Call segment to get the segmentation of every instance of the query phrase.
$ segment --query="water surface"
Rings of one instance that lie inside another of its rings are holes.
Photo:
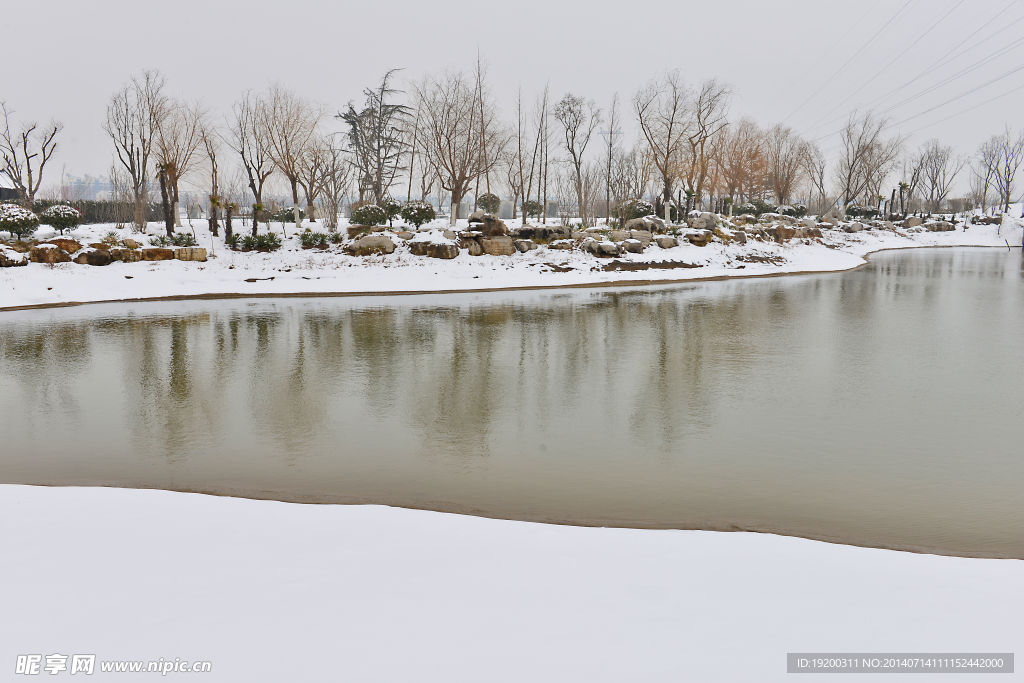
[[[375,502],[518,519],[596,525],[769,531],[854,544],[973,556],[1024,558],[1024,289],[1020,250],[938,249],[880,253],[866,267],[845,273],[637,288],[360,298],[157,302],[0,313],[0,483],[152,487],[307,502]]]

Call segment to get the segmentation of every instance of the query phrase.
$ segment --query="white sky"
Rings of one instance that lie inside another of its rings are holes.
[[[4,53],[10,58],[0,76],[0,97],[16,110],[16,119],[61,119],[66,126],[49,182],[57,179],[64,163],[70,175],[106,174],[113,148],[100,127],[109,95],[131,75],[145,68],[158,68],[168,76],[170,94],[201,100],[222,117],[245,89],[260,89],[275,80],[336,110],[394,66],[410,79],[449,67],[471,69],[478,49],[489,65],[490,86],[508,117],[519,85],[530,100],[549,81],[555,99],[568,91],[591,98],[606,107],[617,91],[629,115],[629,97],[642,83],[666,69],[679,67],[691,83],[714,75],[734,86],[732,118],[749,114],[765,125],[782,120],[809,138],[835,132],[853,106],[886,108],[912,97],[988,57],[989,62],[888,112],[915,146],[933,136],[967,154],[1006,124],[1019,128],[1024,95],[1024,3],[1020,0],[794,0],[687,3],[670,0],[566,2],[535,0],[493,4],[462,0],[381,4],[313,0],[229,2],[214,0],[180,0],[172,5],[111,0],[35,0],[4,5]],[[922,113],[1019,67],[1018,71],[928,113]],[[835,145],[836,136],[821,141],[826,149]],[[994,97],[991,103],[949,118]],[[633,134],[631,117],[622,128]],[[966,188],[966,171],[956,185]]]

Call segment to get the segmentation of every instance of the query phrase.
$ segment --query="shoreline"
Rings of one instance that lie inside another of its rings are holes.
[[[868,265],[870,256],[881,252],[920,249],[976,248],[987,249],[998,248],[1021,249],[1021,246],[990,244],[909,244],[905,246],[885,246],[859,254],[849,254],[859,257],[862,262],[846,267],[820,269],[700,276],[685,278],[611,280],[575,283],[571,282],[547,285],[500,286],[475,288],[352,291],[256,292],[249,293],[235,292],[203,292],[192,294],[53,302],[7,306],[0,306],[0,313],[30,310],[76,307],[93,304],[107,304],[175,301],[295,298],[342,298],[460,294],[626,287],[638,287],[732,280],[741,280],[791,276],[814,275],[848,272]]]

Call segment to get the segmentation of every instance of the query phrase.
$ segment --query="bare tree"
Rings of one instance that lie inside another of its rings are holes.
[[[45,166],[57,149],[58,145],[56,138],[63,128],[63,123],[53,120],[41,129],[37,122],[23,123],[16,133],[12,133],[10,115],[15,112],[8,108],[6,101],[0,101],[0,105],[4,118],[4,128],[0,138],[0,154],[3,164],[0,168],[0,176],[6,176],[13,184],[19,195],[21,202],[26,209],[33,210],[35,197],[42,183]]]
[[[353,162],[359,172],[359,197],[362,202],[366,190],[371,192],[375,203],[382,203],[397,175],[403,169],[402,160],[406,147],[407,120],[411,110],[407,105],[392,103],[390,99],[403,92],[392,87],[389,82],[398,69],[392,69],[385,74],[377,88],[363,90],[366,97],[364,108],[358,113],[351,102],[345,112],[335,115],[348,125],[349,147],[353,156]]]
[[[716,161],[722,178],[725,193],[735,201],[744,202],[753,197],[761,198],[765,192],[768,173],[766,149],[767,145],[764,133],[753,119],[745,116],[729,128],[726,132]]]
[[[130,181],[134,205],[134,225],[141,231],[145,226],[145,204],[150,158],[160,124],[160,117],[166,112],[164,89],[166,78],[157,70],[146,70],[138,77],[134,77],[112,96],[107,108],[107,115],[103,127],[114,143],[116,155],[125,170]]]
[[[1000,147],[998,136],[994,136],[989,140],[981,144],[975,156],[975,162],[972,166],[973,173],[972,182],[972,193],[983,212],[987,211],[988,205],[988,193],[994,183],[998,163]]]
[[[202,141],[208,168],[210,172],[210,192],[208,196],[208,226],[212,235],[217,236],[219,231],[219,212],[223,203],[220,190],[218,155],[220,151],[220,142],[221,138],[213,123],[205,118],[200,128],[200,137]],[[225,236],[231,236],[227,232]]]
[[[884,179],[897,165],[903,142],[902,137],[884,138],[883,133],[888,126],[888,119],[877,117],[870,111],[861,116],[854,110],[841,132],[840,154],[835,171],[836,181],[845,206],[870,189],[879,186]]]
[[[278,83],[270,87],[266,98],[259,109],[267,136],[269,154],[276,167],[288,181],[291,191],[293,206],[293,216],[297,231],[302,227],[299,206],[299,187],[303,164],[323,114],[322,108],[286,89]]]
[[[643,136],[650,148],[652,161],[660,176],[662,196],[666,210],[672,198],[675,179],[682,164],[685,147],[691,133],[689,127],[692,121],[690,93],[677,69],[666,73],[659,79],[652,80],[633,96],[633,107]]]
[[[1009,206],[1011,202],[1015,186],[1015,177],[1018,169],[1024,158],[1024,130],[1019,134],[1015,141],[1012,137],[1011,130],[1008,125],[1003,134],[997,137],[997,149],[998,153],[995,176],[995,184],[1004,213],[1009,211]]]
[[[353,172],[353,168],[348,159],[348,152],[344,146],[344,139],[337,135],[331,135],[324,138],[320,147],[322,155],[321,195],[325,214],[324,218],[329,231],[336,232],[338,225],[338,218],[344,198],[349,194]]]
[[[828,159],[825,152],[816,144],[808,144],[805,148],[803,159],[804,168],[813,188],[818,194],[818,200],[817,213],[824,213],[826,208]]]
[[[927,209],[930,213],[939,211],[942,203],[948,195],[953,181],[966,162],[965,158],[953,155],[953,147],[941,145],[937,139],[932,139],[924,144],[921,151],[923,190],[926,194]]]
[[[316,222],[315,209],[317,200],[323,190],[329,154],[327,139],[319,135],[315,135],[309,143],[305,152],[299,160],[298,173],[298,183],[306,196],[306,213],[311,222]]]
[[[200,159],[198,152],[203,143],[202,131],[207,117],[207,112],[199,102],[190,103],[171,99],[165,99],[161,102],[163,109],[157,118],[155,160],[158,165],[164,168],[168,187],[169,199],[175,227],[182,227],[179,209],[180,200],[179,181],[193,171]]]
[[[777,124],[768,131],[765,140],[766,159],[774,196],[778,204],[789,204],[793,190],[805,167],[805,142],[793,132],[791,128]]]
[[[583,156],[594,131],[601,120],[601,113],[592,100],[588,101],[581,97],[567,93],[555,107],[554,114],[563,127],[565,148],[569,155],[572,174],[571,178],[574,186],[577,206],[581,219],[584,219],[585,207],[584,199]]]
[[[438,77],[428,78],[421,86],[419,94],[423,107],[423,152],[438,176],[441,187],[451,193],[452,210],[450,220],[453,226],[458,216],[458,209],[472,182],[487,170],[481,147],[488,144],[491,149],[501,148],[497,141],[481,139],[481,131],[486,130],[488,136],[497,136],[498,132],[493,105],[489,101],[484,108],[484,115],[488,120],[487,126],[481,126],[477,120],[479,109],[475,90],[467,82],[464,74],[447,72]],[[493,165],[497,159],[496,155],[486,159],[486,163]]]
[[[263,192],[267,181],[274,171],[274,164],[271,156],[267,132],[265,128],[265,117],[260,114],[261,103],[248,92],[233,106],[233,120],[229,121],[228,144],[239,156],[254,200],[253,213],[252,235],[256,237],[260,214],[263,210]]]
[[[710,149],[728,124],[727,113],[732,89],[714,79],[704,80],[699,92],[690,107],[691,121],[687,128],[684,162],[681,167],[683,178],[690,195],[698,200],[702,200],[714,157]],[[671,198],[670,194],[665,200],[666,221],[669,215],[667,206]]]

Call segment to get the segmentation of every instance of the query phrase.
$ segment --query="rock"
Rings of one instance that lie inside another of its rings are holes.
[[[50,264],[66,262],[70,262],[71,258],[68,253],[62,248],[55,244],[49,243],[45,243],[34,247],[30,250],[29,257],[31,262]]]
[[[713,234],[710,230],[697,229],[699,230],[690,230],[685,236],[690,243],[696,246],[704,247],[711,241]],[[702,221],[704,219],[698,219]]]
[[[354,225],[347,228],[347,232],[349,239],[353,239],[357,237],[364,232],[372,232],[371,226],[359,225]]]
[[[590,240],[584,243],[584,249],[598,257],[612,257],[620,255],[620,247],[616,243],[609,241],[604,241]]]
[[[458,237],[454,231],[447,229],[443,230],[443,236],[447,239],[455,240]]]
[[[780,225],[775,227],[776,231],[775,236],[775,240],[780,244],[791,239],[795,236],[796,230],[795,228],[787,226]]]
[[[0,246],[0,268],[26,266],[29,262],[25,255],[12,249]]]
[[[862,231],[864,229],[864,225],[860,222],[854,221],[845,226],[845,231],[849,233],[854,233]]]
[[[73,263],[95,266],[105,266],[110,264],[113,260],[108,250],[102,249],[96,249],[91,247],[78,251],[73,258]]]
[[[484,237],[479,240],[483,253],[496,256],[504,256],[516,253],[516,248],[511,238],[502,236],[497,236],[493,237]]]
[[[390,254],[394,252],[396,246],[392,240],[386,236],[376,235],[367,235],[357,240],[345,248],[348,253],[361,256],[378,253]]]
[[[82,244],[73,239],[66,237],[57,237],[44,242],[44,244],[52,244],[59,247],[69,254],[71,254],[82,248]]]
[[[371,232],[375,233],[379,233],[383,232],[387,230],[387,226],[382,225],[378,225],[376,226],[372,226],[371,228]]]
[[[477,210],[470,214],[468,218],[468,223],[483,223],[486,215],[487,215],[485,211],[481,210]]]
[[[806,227],[803,226],[795,228],[794,238],[801,238],[805,239],[815,237],[821,237],[822,235],[821,230],[816,227]]]
[[[520,239],[514,242],[514,246],[520,253],[524,253],[528,251],[534,250],[539,248],[537,244],[530,240]]]
[[[752,214],[743,214],[733,219],[737,224],[746,225],[750,224],[750,225],[759,223],[757,217]]]
[[[817,224],[815,219],[810,217],[805,217],[800,219],[799,223],[802,227],[809,228],[815,228]]]
[[[643,244],[640,240],[630,238],[623,241],[621,245],[625,252],[634,253],[642,253],[644,249]]]
[[[677,238],[668,236],[661,236],[654,239],[660,248],[667,249],[675,247],[679,245],[679,242]]]
[[[734,240],[740,244],[746,244],[747,240],[747,235],[745,231],[739,230],[735,230],[732,235]]]
[[[937,221],[923,224],[923,227],[930,232],[943,232],[955,230],[955,226],[951,223],[944,221]]]
[[[414,233],[407,231],[401,231],[397,233],[396,232],[396,236],[404,240],[412,239],[415,236]]]
[[[106,251],[109,251],[110,247],[108,244],[102,243],[90,243],[87,247],[94,249],[98,249]]]
[[[419,240],[417,241],[410,241],[408,245],[413,255],[444,259],[453,259],[457,257],[459,253],[459,247],[455,244],[444,242],[434,242],[426,240]]]
[[[548,247],[552,249],[565,250],[570,250],[574,248],[576,244],[574,241],[566,239],[562,240],[557,240],[549,244]]]
[[[617,230],[612,230],[609,234],[609,239],[614,242],[620,242],[631,238],[631,231],[627,230],[615,231]]]
[[[480,256],[484,254],[483,249],[479,241],[475,239],[465,241],[465,246],[468,250],[468,254],[471,256]]]
[[[124,247],[130,250],[136,250],[140,248],[140,245],[135,241],[131,239],[123,239],[122,243]]]
[[[702,212],[701,215],[705,222],[705,228],[712,229],[718,222],[718,216],[710,212]]]
[[[577,231],[573,231],[571,234],[571,239],[578,240],[582,240],[586,236],[585,233]]]
[[[653,233],[648,230],[630,230],[630,238],[640,240],[645,248],[653,241]]]
[[[174,257],[174,249],[151,247],[142,249],[142,260],[147,261],[153,261],[172,260]]]
[[[915,216],[911,216],[902,221],[902,227],[907,228],[915,227],[921,225],[923,221],[921,217]]]
[[[175,259],[183,261],[198,261],[203,262],[207,261],[207,252],[205,248],[193,247],[182,247],[180,248],[175,248],[174,251]]]
[[[509,230],[506,224],[500,219],[490,214],[484,214],[481,222],[477,227],[484,236],[492,237],[493,236],[504,236],[509,235]]]
[[[110,250],[110,254],[113,261],[121,261],[127,263],[137,262],[142,259],[142,255],[141,251],[125,248],[115,248]]]
[[[526,226],[515,231],[515,236],[524,239],[529,239],[538,243],[545,243],[560,239],[572,238],[575,239],[582,239],[584,233],[573,231],[567,226],[552,226],[534,227]]]
[[[703,230],[709,227],[705,219],[701,216],[696,216],[688,219],[687,224],[691,229],[699,230]]]

